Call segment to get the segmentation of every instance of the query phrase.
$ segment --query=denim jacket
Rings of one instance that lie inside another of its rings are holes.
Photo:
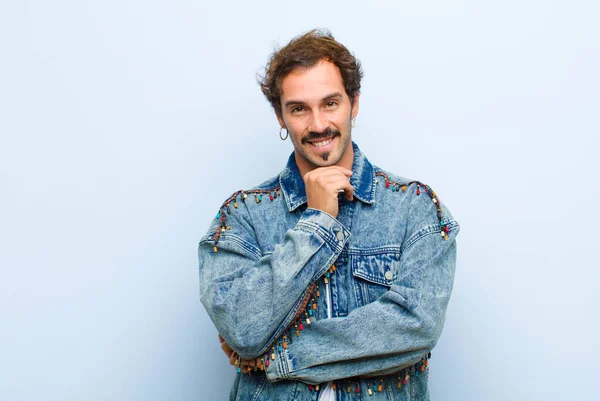
[[[354,189],[354,201],[347,201],[341,194],[338,217],[308,207],[304,183],[292,153],[284,171],[253,189],[236,192],[224,202],[208,231],[199,244],[200,298],[214,324],[229,345],[245,360],[263,356],[263,365],[249,374],[238,373],[230,393],[231,400],[317,400],[326,382],[333,382],[337,400],[429,400],[427,381],[431,351],[441,334],[454,277],[458,224],[429,186],[394,175],[371,164],[354,142],[354,159],[350,181]]]

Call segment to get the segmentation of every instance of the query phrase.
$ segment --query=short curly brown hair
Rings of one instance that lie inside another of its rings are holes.
[[[289,73],[298,68],[310,68],[322,60],[326,60],[336,65],[340,71],[346,92],[353,104],[356,95],[360,93],[361,81],[363,74],[360,63],[347,48],[334,39],[329,30],[314,29],[304,34],[296,37],[284,47],[273,52],[264,70],[264,74],[258,77],[258,82],[263,93],[272,106],[278,116],[283,115],[280,101],[281,95],[281,85],[284,79]]]

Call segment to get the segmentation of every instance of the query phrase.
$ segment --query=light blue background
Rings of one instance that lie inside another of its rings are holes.
[[[598,176],[600,61],[599,7],[595,1],[481,1],[263,2],[141,1],[2,1],[0,12],[0,400],[226,400],[234,373],[218,346],[216,332],[198,300],[196,245],[221,203],[232,191],[252,186],[279,172],[293,148],[278,139],[278,125],[254,78],[274,47],[313,27],[327,27],[362,60],[365,76],[354,138],[371,160],[387,170],[431,184],[462,225],[455,287],[442,337],[432,356],[430,381],[433,401],[598,400],[597,380],[600,223]]]

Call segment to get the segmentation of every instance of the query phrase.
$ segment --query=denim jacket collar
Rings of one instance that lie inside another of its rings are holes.
[[[353,164],[352,168],[353,174],[349,180],[354,189],[354,196],[358,199],[365,203],[371,204],[375,202],[375,173],[372,165],[354,142],[352,143],[354,154]],[[288,209],[290,212],[307,202],[305,187],[304,182],[297,166],[294,151],[289,158],[286,166],[279,176],[280,184]]]

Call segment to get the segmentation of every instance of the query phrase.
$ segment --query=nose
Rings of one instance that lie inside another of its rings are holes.
[[[314,112],[313,112],[311,124],[309,126],[309,131],[321,133],[328,127],[328,122],[325,113],[324,113],[320,111],[316,111]]]

